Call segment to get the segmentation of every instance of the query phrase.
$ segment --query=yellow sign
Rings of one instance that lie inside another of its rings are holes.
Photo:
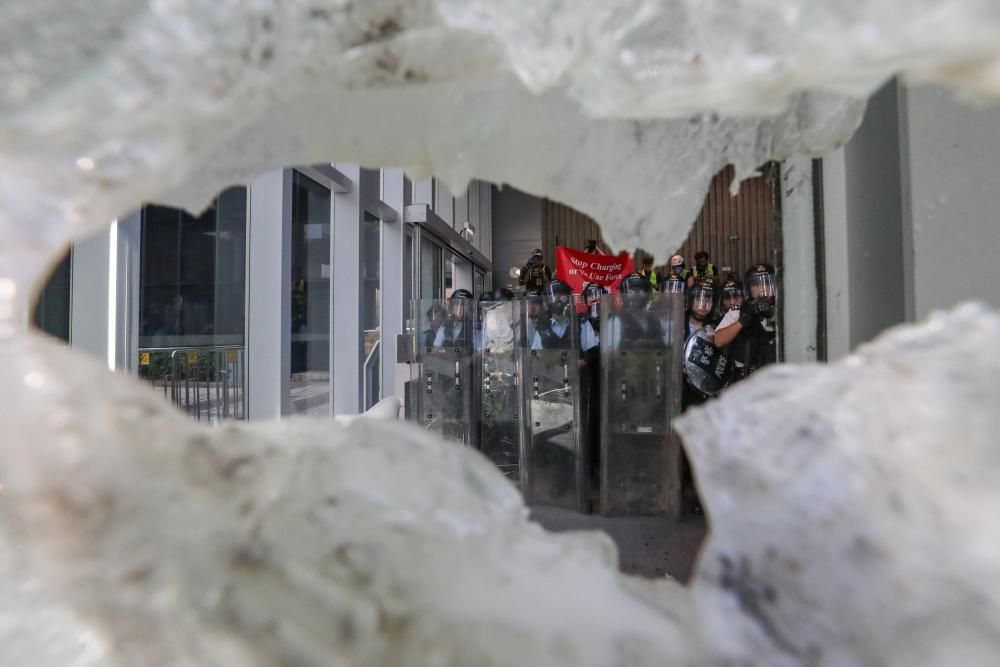
[[[197,364],[198,360],[198,352],[194,351],[189,351],[191,352],[187,352],[186,359],[188,364]]]
[[[145,366],[150,365],[150,352],[139,352],[139,361],[140,365]]]
[[[227,350],[227,358],[228,362],[232,363],[236,363],[238,360],[238,354],[237,350]]]

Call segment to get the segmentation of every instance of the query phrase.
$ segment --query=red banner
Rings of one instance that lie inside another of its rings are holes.
[[[591,253],[575,250],[566,247],[556,246],[556,268],[555,277],[569,284],[575,294],[580,294],[587,283],[594,282],[604,285],[610,292],[614,290],[623,277],[634,271],[632,258],[625,251],[616,256]]]

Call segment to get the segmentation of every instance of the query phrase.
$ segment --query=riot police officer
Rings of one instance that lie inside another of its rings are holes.
[[[473,411],[473,399],[476,381],[474,370],[476,354],[474,347],[474,302],[472,293],[464,289],[456,289],[447,301],[447,313],[430,342],[417,350],[415,382],[411,381],[410,395],[417,410],[410,411],[424,427],[448,439],[472,446],[477,446],[479,430],[476,416]],[[433,302],[427,314],[430,318],[441,309],[440,304]],[[424,329],[425,343],[429,332]]]
[[[661,292],[669,294],[684,294],[687,286],[685,281],[677,274],[672,273],[660,282],[660,288]]]
[[[499,288],[493,291],[484,293],[488,298],[480,302],[481,349],[487,349],[508,351],[517,345],[516,336],[516,328],[518,324],[518,315],[513,302],[513,294],[509,289]]]
[[[550,282],[543,291],[547,302],[550,317],[536,319],[537,327],[531,345],[531,349],[568,349],[573,346],[574,337],[569,330],[572,325],[571,313],[575,312],[572,289],[567,283],[557,279]],[[588,319],[584,317],[580,322],[579,338],[580,352],[586,352],[597,345],[597,337]]]
[[[605,343],[615,350],[620,346],[633,347],[655,347],[663,344],[663,331],[658,318],[647,310],[653,288],[649,281],[639,273],[631,273],[620,281],[618,289],[622,307],[620,313],[608,320],[608,330]]]
[[[514,293],[509,289],[505,287],[501,287],[493,290],[493,301],[495,302],[512,301],[514,298]]]
[[[583,403],[584,407],[584,425],[589,437],[591,484],[593,489],[597,489],[599,482],[598,476],[600,469],[600,359],[600,339],[601,301],[608,292],[602,284],[591,282],[585,286],[582,295],[584,306],[584,321],[589,324],[595,334],[596,344],[584,352],[584,363],[582,388],[584,389]]]
[[[727,377],[727,363],[722,352],[715,345],[715,321],[714,317],[715,305],[715,289],[709,281],[696,282],[691,288],[688,295],[689,303],[686,320],[685,357],[685,380],[683,398],[683,409],[704,403],[707,399],[721,391]]]
[[[728,281],[721,287],[720,302],[720,317],[732,310],[739,310],[742,306],[744,299],[742,286],[738,283],[733,281]]]
[[[448,313],[446,309],[439,304],[435,303],[426,311],[427,323],[427,327],[421,331],[421,338],[423,347],[429,347],[433,346],[439,330],[447,318]]]
[[[673,495],[679,484],[680,471],[676,463],[676,445],[672,437],[671,420],[678,408],[679,368],[662,325],[677,326],[681,315],[661,306],[671,304],[677,312],[680,306],[675,295],[657,295],[654,303],[651,284],[640,274],[632,273],[621,281],[615,310],[605,312],[601,327],[600,496],[601,512],[607,515],[653,516],[677,514],[678,508]]]
[[[738,316],[744,301],[744,293],[742,284],[732,276],[736,275],[732,273],[720,290],[719,324],[717,328],[722,327],[722,322],[729,312],[736,311],[730,318],[730,322]],[[746,346],[741,343],[744,335],[741,331],[727,347],[727,352],[730,362],[730,370],[727,385],[745,376],[747,363],[745,356],[747,351]]]
[[[475,348],[478,350],[482,349],[483,343],[483,317],[476,317],[474,323],[474,332]],[[493,302],[493,290],[481,292],[478,298],[476,310],[482,315],[484,305]]]
[[[715,308],[715,290],[711,283],[703,281],[693,284],[688,294],[689,305],[687,323],[687,337],[691,336],[696,330],[712,327],[715,323],[713,315]]]
[[[563,281],[554,280],[545,287],[543,301],[545,308],[540,312],[530,296],[527,305],[526,329],[534,329],[524,363],[525,410],[529,434],[527,445],[528,468],[524,486],[525,497],[529,504],[545,505],[585,511],[589,500],[589,454],[587,450],[587,430],[582,427],[584,404],[581,392],[581,331],[590,331],[588,345],[597,345],[589,321],[579,324],[571,287]]]
[[[732,310],[725,314],[718,326],[715,339],[717,346],[737,345],[741,348],[735,352],[745,360],[745,367],[740,376],[732,378],[734,381],[750,375],[763,366],[775,362],[777,358],[776,347],[776,327],[775,314],[777,291],[773,268],[766,264],[757,264],[749,269],[745,275],[744,286],[746,299],[739,310]]]
[[[513,301],[513,293],[505,287],[486,293],[488,299],[479,304],[480,342],[476,365],[477,379],[474,400],[479,419],[479,444],[481,452],[499,468],[504,475],[517,484],[522,484],[523,469],[521,465],[524,435],[522,415],[523,405],[520,380],[523,343],[517,335],[522,303]]]
[[[587,320],[595,332],[599,332],[600,324],[600,303],[602,298],[607,292],[606,288],[600,283],[591,282],[585,286],[582,295],[585,308],[585,315]]]
[[[433,343],[433,347],[448,347],[471,348],[473,343],[472,309],[473,295],[469,290],[460,288],[453,291],[448,301],[449,311],[447,318],[438,331]]]
[[[571,347],[573,338],[572,333],[569,329],[570,321],[570,311],[572,307],[572,291],[569,285],[559,280],[554,280],[544,287],[543,291],[548,309],[549,318],[542,317],[536,320],[537,327],[535,335],[531,342],[531,349],[565,349]]]

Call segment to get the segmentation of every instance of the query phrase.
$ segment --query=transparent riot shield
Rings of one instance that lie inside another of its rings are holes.
[[[585,428],[582,423],[581,377],[580,370],[579,319],[572,303],[554,301],[546,303],[542,314],[532,317],[527,309],[523,322],[526,344],[523,366],[524,395],[527,421],[527,465],[524,471],[523,490],[527,504],[566,508],[584,512],[589,511],[589,455]]]
[[[606,515],[660,516],[679,517],[681,500],[681,449],[671,429],[671,419],[680,412],[682,384],[681,367],[684,338],[684,313],[683,294],[622,294],[605,308],[602,301],[601,342],[601,435],[600,512]]]
[[[415,301],[414,352],[408,396],[415,406],[407,411],[418,423],[446,438],[472,446],[476,445],[478,430],[472,403],[474,378],[473,363],[475,353],[474,304],[471,300],[462,302],[424,299]]]
[[[523,345],[519,329],[523,316],[523,301],[518,301],[478,302],[478,327],[479,336],[477,361],[478,367],[479,447],[483,454],[497,465],[501,472],[515,483],[521,485],[523,452],[525,443],[524,430],[522,386],[520,379]]]

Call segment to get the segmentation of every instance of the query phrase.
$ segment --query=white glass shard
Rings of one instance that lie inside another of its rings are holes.
[[[935,315],[921,325],[894,329],[837,364],[807,367],[775,366],[730,389],[723,399],[689,412],[677,423],[695,469],[713,528],[691,589],[705,633],[719,656],[758,665],[993,665],[1000,659],[1000,562],[995,555],[1000,539],[1000,472],[994,415],[1000,403],[1000,357],[991,352],[1000,334],[1000,315],[979,305],[968,305]]]
[[[0,636],[15,637],[21,650],[43,646],[48,632],[65,632],[41,657],[86,636],[94,646],[88,665],[108,657],[114,664],[321,665],[336,662],[392,665],[689,665],[691,604],[681,586],[667,582],[644,591],[618,573],[616,548],[602,533],[554,535],[529,521],[519,494],[491,463],[471,450],[436,439],[414,425],[357,418],[346,427],[334,420],[301,420],[207,429],[166,405],[160,396],[51,341],[33,335],[0,345],[4,379],[31,371],[49,380],[33,387],[0,382],[0,405],[19,405],[17,412],[4,414],[5,437],[1,448],[3,543],[18,553],[0,552],[8,579],[0,591],[17,594],[17,580],[29,576],[47,584],[36,596],[0,597]]]
[[[526,521],[518,496],[481,458],[398,425],[296,421],[207,431],[194,426],[147,391],[24,330],[30,292],[64,246],[149,199],[198,207],[223,187],[275,167],[336,159],[370,165],[401,164],[413,175],[438,174],[456,191],[472,177],[508,183],[570,203],[599,219],[612,245],[677,246],[693,220],[711,177],[729,162],[742,178],[767,159],[819,154],[846,141],[860,120],[864,95],[893,73],[962,85],[981,94],[999,92],[1000,8],[992,1],[681,1],[343,0],[227,2],[110,0],[73,7],[54,0],[13,0],[0,7],[0,318],[0,504],[4,584],[0,623],[4,664],[64,665],[76,645],[79,664],[711,664],[718,659],[757,665],[988,664],[997,662],[996,483],[989,421],[998,400],[996,359],[974,353],[995,346],[997,315],[968,308],[909,332],[897,331],[836,368],[769,370],[685,422],[715,528],[690,593],[663,581],[652,586],[617,575],[611,542],[596,535],[550,535]],[[766,446],[751,450],[739,439],[767,428]]]

